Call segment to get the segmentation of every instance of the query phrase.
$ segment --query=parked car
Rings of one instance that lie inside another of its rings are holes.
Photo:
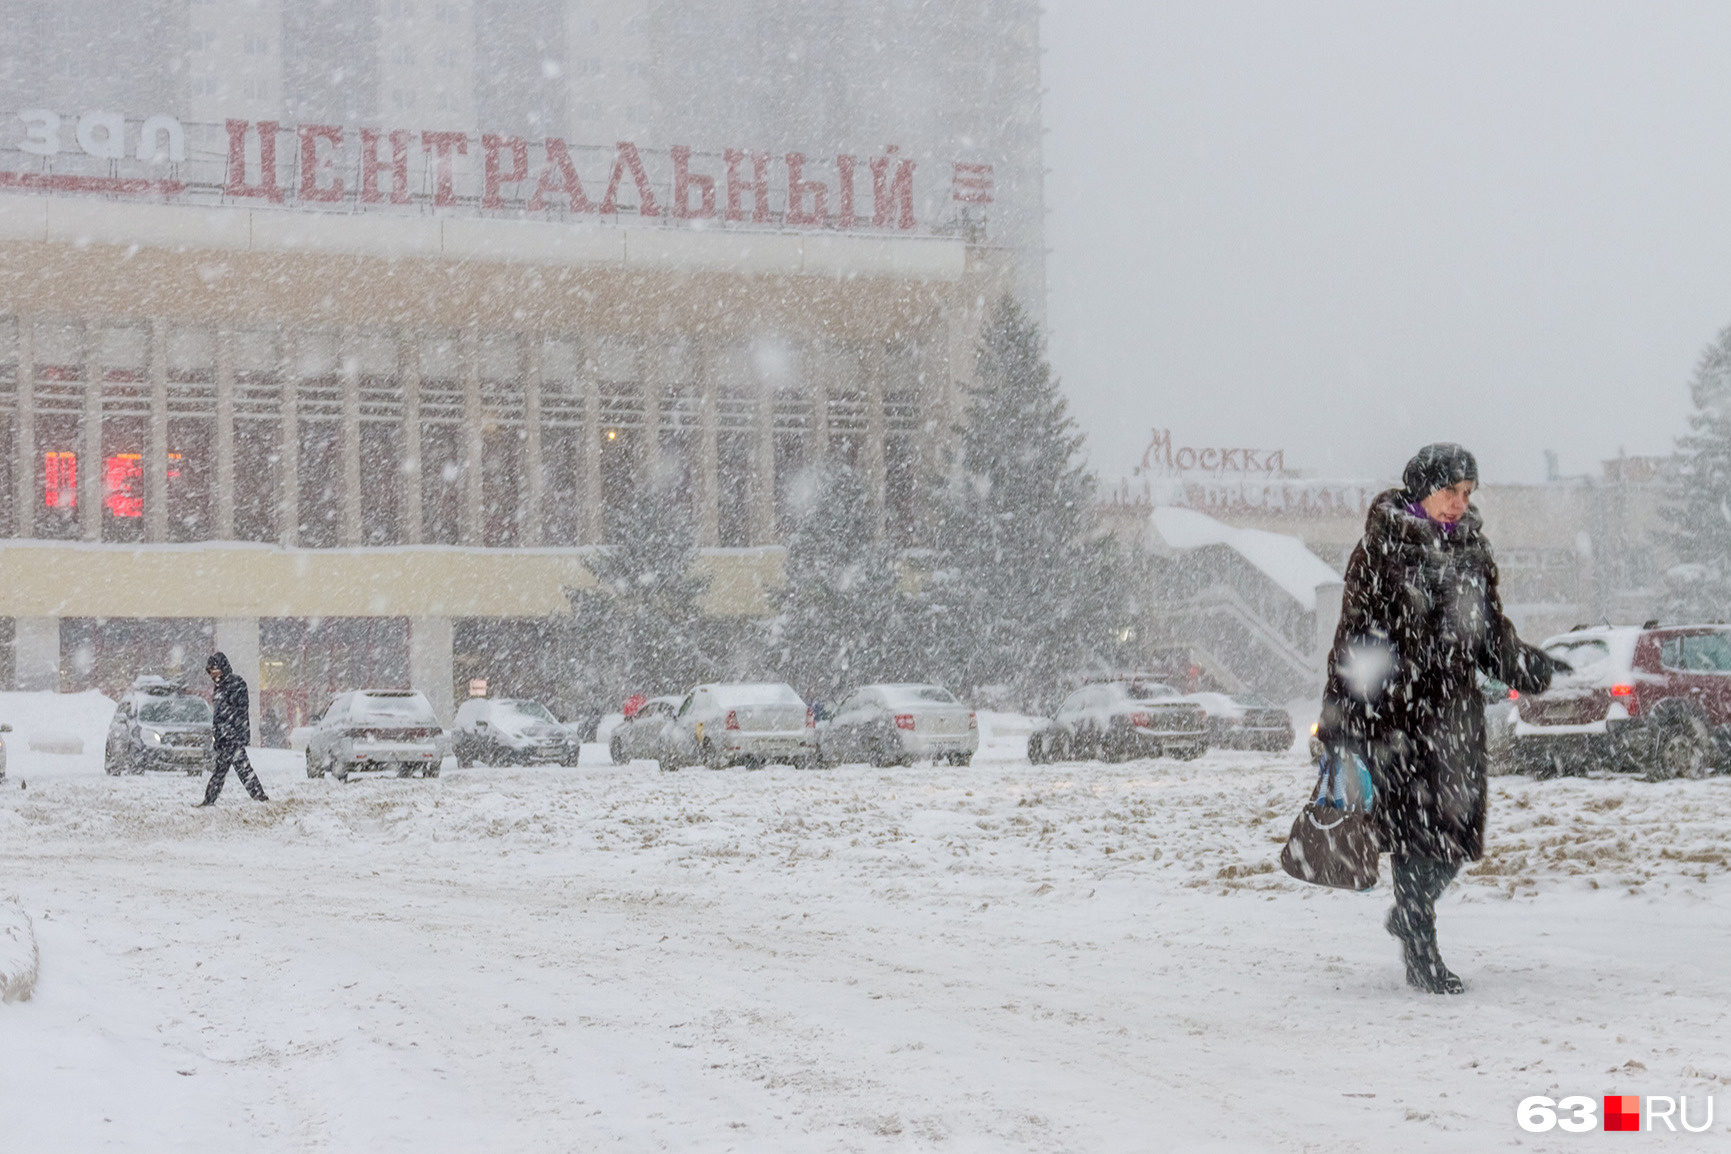
[[[459,766],[467,767],[477,763],[491,765],[576,764],[581,741],[544,706],[534,700],[509,698],[469,698],[457,709],[451,732],[453,750]]]
[[[661,758],[664,769],[697,764],[717,769],[740,763],[753,766],[776,762],[805,766],[816,764],[817,745],[814,714],[790,686],[780,683],[699,684],[683,699],[671,723],[666,726]]]
[[[1291,748],[1295,736],[1292,720],[1288,712],[1258,695],[1200,692],[1184,695],[1184,700],[1199,704],[1206,713],[1207,745],[1212,748],[1281,752]]]
[[[1702,776],[1727,764],[1731,750],[1731,625],[1658,626],[1651,622],[1645,626],[1606,626],[1578,629],[1545,641],[1543,650],[1571,664],[1573,672],[1557,676],[1546,693],[1520,696],[1512,744],[1517,768],[1543,777],[1599,767],[1643,774],[1652,780]]]
[[[1171,686],[1152,681],[1122,680],[1085,686],[1065,698],[1049,723],[1029,736],[1028,759],[1036,764],[1061,760],[1097,758],[1109,760],[1166,756],[1187,760],[1201,756],[1207,749],[1206,713],[1200,705],[1183,699]]]
[[[419,691],[371,689],[339,694],[314,721],[306,749],[307,777],[321,777],[328,773],[343,781],[354,771],[394,771],[405,778],[418,770],[425,777],[438,776],[448,742],[428,700]]]
[[[915,684],[877,684],[859,687],[834,706],[825,708],[816,725],[820,760],[828,766],[857,760],[879,766],[911,764],[922,757],[966,767],[978,747],[977,714],[942,686]]]
[[[104,770],[110,775],[139,774],[149,770],[181,771],[190,775],[202,774],[210,768],[213,748],[212,709],[207,701],[186,691],[179,683],[148,675],[137,678],[119,701],[107,731],[104,750]]]
[[[663,754],[664,731],[686,698],[674,695],[647,699],[613,728],[609,738],[609,753],[613,764],[625,764],[634,759],[660,759]]]

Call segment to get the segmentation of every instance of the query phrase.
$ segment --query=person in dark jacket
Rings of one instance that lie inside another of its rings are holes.
[[[1476,678],[1480,670],[1522,693],[1543,693],[1561,664],[1521,641],[1501,609],[1496,566],[1478,513],[1469,502],[1478,480],[1476,461],[1463,447],[1442,442],[1422,448],[1405,467],[1402,487],[1382,493],[1372,502],[1364,534],[1347,567],[1341,617],[1331,653],[1318,734],[1324,746],[1361,755],[1372,775],[1375,793],[1372,811],[1383,848],[1392,856],[1395,902],[1385,926],[1402,944],[1408,984],[1434,993],[1461,993],[1464,984],[1442,961],[1435,937],[1434,902],[1464,864],[1482,856],[1487,806],[1487,765],[1483,705]]]
[[[225,654],[216,651],[207,662],[206,669],[213,682],[213,730],[214,766],[201,807],[214,805],[223,787],[228,770],[232,765],[249,794],[257,801],[269,801],[251,766],[245,750],[250,734],[250,710],[248,688],[244,680],[234,673]]]

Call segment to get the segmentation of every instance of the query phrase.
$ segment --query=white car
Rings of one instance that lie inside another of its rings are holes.
[[[478,762],[488,765],[576,765],[580,742],[546,707],[533,700],[505,698],[469,698],[457,709],[452,728],[453,749],[459,766],[467,767]]]
[[[372,689],[339,694],[316,720],[305,751],[308,778],[321,777],[328,773],[345,781],[351,772],[389,770],[404,778],[418,771],[425,777],[437,776],[449,742],[428,700],[419,691]]]
[[[977,714],[942,686],[914,684],[881,684],[859,687],[835,706],[825,709],[817,727],[822,763],[867,762],[875,766],[906,765],[923,758],[967,766],[978,747]]]
[[[661,761],[664,769],[698,764],[717,769],[740,763],[753,766],[776,762],[805,766],[816,764],[817,746],[814,716],[801,697],[785,683],[699,684],[687,695],[664,732]]]

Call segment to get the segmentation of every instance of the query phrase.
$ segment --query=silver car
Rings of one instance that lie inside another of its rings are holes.
[[[104,741],[104,769],[109,775],[140,774],[148,770],[178,771],[197,776],[211,768],[213,743],[211,706],[202,698],[188,693],[177,683],[149,675],[139,677],[118,703]]]
[[[612,763],[623,765],[635,759],[660,759],[663,754],[664,732],[685,700],[682,695],[651,698],[614,728],[609,739],[609,752]]]
[[[816,763],[817,746],[815,718],[800,696],[785,683],[735,683],[698,685],[683,700],[672,721],[665,727],[661,759],[664,769],[700,764],[717,770],[737,763],[755,767],[769,762],[808,766]]]
[[[907,765],[923,758],[967,767],[978,746],[977,714],[942,686],[914,684],[881,684],[859,687],[835,706],[825,710],[817,725],[821,761],[827,765],[864,761],[876,766]]]
[[[314,722],[305,752],[308,778],[321,777],[328,772],[343,782],[354,771],[392,771],[404,778],[418,771],[425,777],[438,776],[448,742],[429,702],[419,691],[374,689],[339,694]]]
[[[458,766],[487,765],[576,765],[581,742],[544,706],[534,700],[506,698],[468,698],[455,714],[451,737]]]
[[[1028,757],[1035,764],[1054,761],[1096,759],[1120,761],[1138,757],[1171,757],[1187,760],[1202,756],[1208,748],[1205,711],[1199,704],[1185,700],[1169,685],[1139,680],[1124,680],[1086,686],[1067,696],[1047,726],[1030,735]]]

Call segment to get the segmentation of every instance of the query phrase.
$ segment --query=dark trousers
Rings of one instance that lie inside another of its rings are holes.
[[[253,800],[264,801],[268,799],[251,766],[244,746],[218,746],[214,752],[214,768],[208,783],[205,798],[205,804],[215,803],[222,789],[231,764]]]
[[[1392,859],[1395,905],[1390,918],[1390,928],[1401,938],[1420,944],[1435,945],[1435,918],[1434,903],[1454,878],[1460,868],[1458,864],[1432,859],[1395,854]]]

